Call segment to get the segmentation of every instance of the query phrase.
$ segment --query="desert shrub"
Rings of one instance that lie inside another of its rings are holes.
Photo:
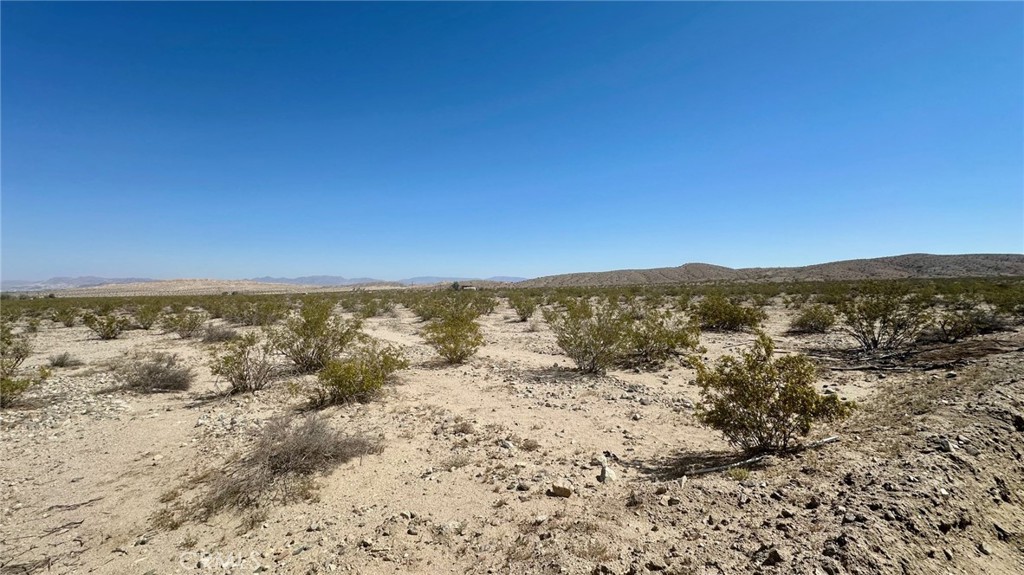
[[[27,378],[0,377],[0,408],[7,408],[15,405],[21,395],[37,382]]]
[[[723,356],[712,369],[697,359],[697,383],[701,389],[702,403],[696,411],[697,418],[704,424],[723,433],[730,443],[748,452],[762,452],[786,449],[797,436],[807,436],[814,422],[834,420],[845,417],[852,407],[840,401],[837,396],[820,394],[813,386],[817,369],[805,355],[790,355],[774,359],[774,342],[765,334],[760,332],[752,349],[742,353],[740,357]]]
[[[948,303],[945,307],[937,316],[936,323],[941,340],[948,342],[954,342],[969,337],[981,334],[990,333],[1003,329],[1004,325],[997,314],[986,309],[980,301],[971,297],[961,296]]]
[[[471,307],[464,308],[449,308],[442,311],[440,316],[434,318],[423,329],[421,334],[425,341],[430,345],[448,362],[454,364],[462,363],[474,354],[483,343],[483,339],[479,325],[475,320],[478,311]]]
[[[331,360],[318,374],[318,384],[314,389],[312,399],[314,404],[320,406],[336,404],[351,401],[366,401],[379,391],[392,378],[394,373],[409,366],[400,350],[390,345],[382,345],[373,340],[361,347],[347,358]]]
[[[165,316],[163,323],[163,327],[168,331],[176,333],[183,339],[188,339],[196,336],[203,327],[209,316],[203,311],[189,311],[185,310],[176,313],[172,313]]]
[[[366,319],[366,318],[379,317],[392,312],[395,310],[395,304],[393,301],[377,298],[367,298],[357,305],[353,311],[358,317]]]
[[[322,369],[328,361],[337,356],[360,335],[361,322],[357,320],[345,321],[333,313],[333,302],[326,299],[308,299],[302,305],[298,313],[285,320],[284,326],[268,329],[268,337],[275,349],[293,362],[298,371],[302,373],[311,373]]]
[[[239,335],[238,331],[227,326],[219,325],[209,325],[204,331],[202,339],[204,343],[221,343],[233,340],[238,339]]]
[[[829,306],[822,304],[814,304],[803,308],[797,317],[792,320],[789,326],[789,332],[799,334],[815,334],[826,333],[836,324],[836,316],[833,310]]]
[[[27,338],[21,334],[14,334],[9,322],[0,322],[0,378],[8,379],[13,377],[21,365],[31,354],[31,346]]]
[[[586,373],[604,373],[622,353],[626,329],[621,309],[616,305],[609,302],[593,304],[587,299],[566,300],[563,312],[552,309],[545,310],[544,316],[556,336],[556,343],[576,364],[579,370]]]
[[[144,393],[183,391],[188,390],[195,377],[194,373],[190,368],[179,365],[178,359],[176,355],[164,353],[154,353],[147,356],[135,356],[124,361],[117,369],[118,376],[123,382],[125,388]]]
[[[96,315],[92,313],[88,313],[83,316],[83,323],[95,333],[103,340],[109,340],[116,339],[122,333],[130,327],[130,322],[124,318],[112,314],[104,315]]]
[[[762,309],[749,307],[734,302],[720,294],[710,294],[701,299],[696,305],[692,306],[692,313],[695,320],[702,329],[717,331],[739,331],[757,328],[766,317],[766,313]]]
[[[223,317],[229,321],[245,326],[269,326],[286,317],[290,308],[286,301],[276,298],[261,298],[257,299],[233,299],[224,305],[222,311]]]
[[[72,307],[62,307],[52,311],[50,318],[55,322],[61,323],[66,327],[74,327],[75,324],[78,318],[78,310]]]
[[[1024,323],[1024,282],[1019,282],[1011,285],[1002,284],[991,287],[985,295],[986,302],[990,304],[997,314],[1008,316],[1011,321],[1018,323]]]
[[[633,304],[630,311],[631,321],[624,322],[622,363],[631,366],[658,367],[671,358],[687,350],[695,350],[699,345],[700,329],[696,326],[683,323],[670,311],[662,310],[650,302]]]
[[[62,352],[62,353],[50,356],[48,360],[50,366],[62,368],[75,367],[83,365],[83,361],[75,357],[69,352]]]
[[[149,330],[159,319],[163,310],[163,306],[158,304],[143,304],[136,308],[133,315],[136,324],[140,329]]]
[[[213,375],[225,378],[230,385],[229,393],[254,392],[267,386],[273,377],[274,365],[272,359],[273,347],[267,342],[262,342],[256,333],[248,333],[227,343],[221,354],[215,354],[210,368]]]
[[[928,298],[919,294],[911,293],[907,286],[894,283],[868,283],[861,286],[859,293],[839,303],[838,307],[845,329],[865,351],[888,350],[896,349],[914,341],[931,323],[930,307],[931,303]]]
[[[199,503],[200,507],[199,518],[208,518],[225,509],[245,510],[277,501],[286,502],[311,496],[313,492],[309,482],[316,473],[327,473],[339,465],[352,459],[382,452],[383,447],[381,441],[360,435],[348,435],[334,428],[318,413],[304,416],[274,419],[266,424],[249,453],[230,462],[225,469],[216,470],[203,478],[209,485],[209,490]]]
[[[516,313],[519,321],[524,322],[528,321],[533,315],[538,307],[537,300],[533,297],[524,293],[516,292],[509,295],[508,300],[510,306]]]

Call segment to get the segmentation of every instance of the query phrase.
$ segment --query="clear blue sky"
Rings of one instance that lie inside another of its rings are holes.
[[[667,3],[635,4],[65,3],[2,3],[2,274],[5,279],[41,279],[56,275],[238,278],[326,274],[394,279],[416,275],[521,276],[706,262],[736,267],[790,265],[908,253],[1024,252],[1024,3]]]

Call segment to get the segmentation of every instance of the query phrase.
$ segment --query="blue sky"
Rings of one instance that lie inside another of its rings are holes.
[[[0,15],[0,112],[2,120],[2,278],[35,280],[57,275],[235,278],[326,274],[394,279],[418,275],[521,276],[706,262],[736,267],[794,265],[905,253],[1024,253],[1024,3],[564,3],[485,4],[215,3],[3,3]]]

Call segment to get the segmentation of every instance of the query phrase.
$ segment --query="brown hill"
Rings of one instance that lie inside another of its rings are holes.
[[[655,285],[682,283],[699,283],[719,281],[811,281],[922,278],[991,277],[1024,277],[1024,254],[978,254],[952,255],[908,254],[897,256],[867,259],[849,260],[798,267],[748,268],[737,269],[701,263],[691,263],[676,267],[565,274],[542,277],[518,283],[516,287],[559,287],[592,286]]]

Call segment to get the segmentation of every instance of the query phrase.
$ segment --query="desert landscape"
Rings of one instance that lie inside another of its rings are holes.
[[[990,294],[1021,294],[1020,279],[959,279],[927,283],[679,284],[669,287],[453,290],[450,286],[414,289],[356,290],[319,294],[181,296],[121,292],[3,300],[9,342],[27,340],[32,350],[17,372],[33,382],[1,411],[0,571],[4,573],[807,573],[1018,573],[1024,570],[1024,331],[1015,312]],[[819,421],[783,449],[741,450],[701,418],[700,364],[711,370],[719,358],[752,350],[760,332],[774,340],[776,358],[803,354],[815,364],[814,391],[854,408],[848,417]],[[360,365],[361,349],[398,358],[378,391],[324,397],[328,377],[295,368],[277,337],[319,302],[329,309],[332,330],[359,329],[337,356],[340,365]],[[559,339],[578,304],[616,313],[615,325],[628,326],[656,317],[700,339],[675,345],[658,361],[627,361],[626,350],[587,374],[568,356]],[[899,347],[866,351],[858,346],[844,301],[867,301],[876,287],[896,285],[903,303],[927,291],[926,323]],[[265,343],[268,371],[262,388],[243,392],[216,365],[246,333]],[[469,309],[481,339],[464,360],[446,361],[429,335],[451,309]],[[179,390],[162,389],[132,368],[162,356],[193,375]],[[751,314],[741,325],[709,326],[708,302],[720,301]],[[967,297],[976,329],[951,335],[949,320]],[[810,309],[833,313],[833,324],[794,329]],[[303,459],[308,439],[335,457],[326,465]],[[252,474],[282,461],[306,470],[282,476]],[[121,318],[123,331],[102,340],[103,318]],[[147,307],[160,309],[148,330],[133,324]],[[260,307],[279,311],[256,321],[237,310]],[[192,314],[200,319],[194,329],[181,327]]]

